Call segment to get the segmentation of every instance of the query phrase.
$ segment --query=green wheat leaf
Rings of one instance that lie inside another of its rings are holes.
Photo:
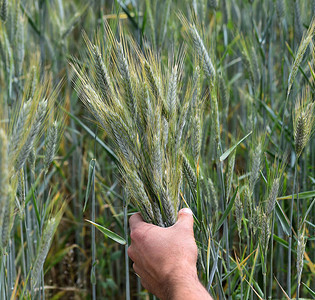
[[[289,222],[282,209],[278,202],[276,202],[276,204],[275,208],[276,214],[281,224],[282,228],[288,236],[290,233],[290,227]]]
[[[311,190],[313,191],[309,191],[298,193],[298,196],[300,200],[302,199],[306,199],[315,197],[315,190]],[[282,196],[277,198],[277,200],[288,200],[292,198],[292,195],[285,195],[287,196]],[[294,194],[294,199],[297,199],[297,194]]]
[[[108,229],[104,227],[103,226],[93,222],[89,220],[85,220],[88,222],[92,224],[93,225],[107,237],[108,237],[118,243],[122,245],[125,245],[127,241],[120,236]]]
[[[86,190],[85,201],[83,209],[83,213],[85,211],[86,207],[89,197],[91,189],[92,183],[92,177],[94,176],[95,170],[95,165],[96,161],[97,160],[93,159],[90,161],[89,168],[88,177],[88,181]]]
[[[315,297],[315,293],[312,289],[302,282],[302,283],[305,287],[307,291],[311,294],[314,299]]]
[[[228,205],[228,206],[224,212],[216,227],[216,228],[215,232],[220,229],[220,228],[224,222],[225,218],[227,217],[231,210],[235,201],[238,190],[239,187],[237,187]]]
[[[252,131],[250,132],[244,137],[239,141],[231,147],[220,156],[220,160],[221,162],[225,160],[233,151],[237,146],[245,140],[248,136],[252,134]]]

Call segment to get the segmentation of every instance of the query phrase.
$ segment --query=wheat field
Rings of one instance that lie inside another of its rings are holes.
[[[315,299],[315,135],[315,0],[72,0],[0,0],[0,299],[157,299],[142,287],[126,254],[130,243],[128,217],[139,210],[145,221],[163,227],[173,226],[180,208],[190,207],[194,214],[195,237],[199,252],[197,266],[200,280],[214,299]]]

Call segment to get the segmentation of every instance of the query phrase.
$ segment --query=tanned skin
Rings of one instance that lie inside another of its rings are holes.
[[[197,248],[194,237],[193,226],[193,217],[190,209],[185,208],[179,211],[178,220],[173,226],[166,228],[160,227],[144,222],[140,214],[137,213],[130,217],[131,245],[128,250],[128,254],[133,262],[133,268],[137,275],[141,278],[141,282],[144,288],[162,300],[213,300],[198,279],[196,266],[197,258]]]

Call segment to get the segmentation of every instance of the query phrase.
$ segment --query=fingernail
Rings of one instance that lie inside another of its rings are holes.
[[[192,215],[193,214],[191,209],[189,208],[184,208],[180,211],[183,213],[186,213]]]

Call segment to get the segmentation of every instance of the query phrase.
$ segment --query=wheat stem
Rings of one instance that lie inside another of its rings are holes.
[[[288,266],[287,279],[288,295],[291,299],[291,263],[292,249],[292,245],[293,227],[292,229],[293,224],[294,196],[295,191],[296,187],[297,173],[297,164],[298,166],[297,160],[296,160],[294,168],[294,178],[293,185],[291,202],[290,211],[290,233],[289,237],[288,256]]]

